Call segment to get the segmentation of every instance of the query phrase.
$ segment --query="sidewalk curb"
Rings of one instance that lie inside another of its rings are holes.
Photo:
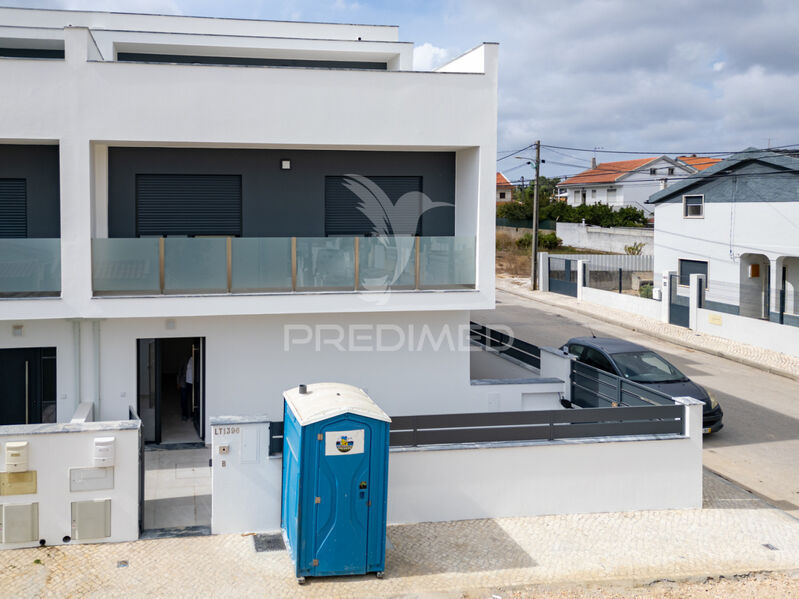
[[[784,377],[792,380],[799,381],[799,374],[788,370],[766,366],[754,360],[719,350],[712,350],[698,344],[694,344],[672,336],[636,327],[623,320],[607,316],[605,314],[592,312],[579,306],[565,306],[561,303],[548,301],[546,298],[534,296],[521,290],[514,289],[504,285],[497,284],[496,289],[512,294],[522,298],[542,303],[552,307],[563,308],[618,326],[690,349],[726,359],[766,372]]]

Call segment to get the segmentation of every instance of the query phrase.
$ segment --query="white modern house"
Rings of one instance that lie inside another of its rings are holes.
[[[799,155],[784,152],[765,151],[750,148],[734,155],[703,171],[695,177],[677,183],[651,196],[649,204],[655,208],[654,273],[677,272],[679,285],[687,289],[691,274],[702,274],[706,280],[706,308],[718,311],[799,326]]]
[[[597,165],[594,160],[591,168],[564,180],[558,185],[558,195],[565,198],[570,206],[590,205],[602,203],[615,208],[632,207],[651,215],[652,208],[646,205],[649,196],[670,184],[670,179],[680,179],[694,174],[716,162],[717,159],[692,156],[674,159],[662,154],[662,156],[601,163]]]
[[[3,424],[70,420],[80,401],[93,402],[97,419],[124,418],[132,405],[141,415],[147,441],[205,440],[210,416],[230,413],[282,416],[282,391],[303,381],[338,380],[367,389],[390,415],[486,408],[486,391],[470,389],[469,357],[456,336],[466,339],[469,310],[494,307],[494,235],[497,45],[485,43],[434,72],[412,71],[412,44],[398,41],[398,27],[260,21],[0,8],[0,71],[6,84],[0,90],[0,238],[0,351],[4,352]],[[181,421],[176,380],[192,356],[191,425]],[[22,365],[28,363],[28,379],[42,382],[26,390]],[[379,202],[387,197],[394,207],[383,212]]]
[[[302,384],[333,382],[361,388],[394,421],[388,519],[397,522],[572,512],[695,507],[701,504],[701,406],[693,399],[662,397],[618,379],[614,398],[629,398],[621,411],[597,393],[599,375],[583,368],[580,401],[601,411],[570,410],[575,363],[563,352],[521,344],[501,377],[490,363],[508,339],[484,340],[486,351],[471,351],[470,311],[493,309],[496,183],[497,45],[484,43],[433,72],[413,71],[413,44],[399,41],[396,27],[0,8],[0,219],[0,483],[0,548],[135,539],[146,525],[148,474],[143,443],[172,447],[189,444],[213,459],[209,528],[215,532],[274,530],[280,523],[283,392]],[[591,497],[573,489],[592,487]]]

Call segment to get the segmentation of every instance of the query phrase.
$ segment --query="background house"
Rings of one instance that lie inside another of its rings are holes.
[[[649,204],[655,208],[654,269],[656,276],[666,271],[678,272],[680,285],[688,285],[690,273],[700,273],[707,277],[707,308],[799,326],[799,154],[759,150],[750,148],[711,166],[695,176],[677,183],[651,196]]]
[[[509,180],[501,173],[497,171],[496,176],[496,200],[497,204],[502,204],[511,201],[513,198],[513,186]]]
[[[671,178],[678,180],[682,177],[696,173],[710,160],[703,157],[686,157],[689,161],[660,156],[621,161],[607,162],[596,165],[594,160],[592,168],[564,180],[558,186],[558,197],[565,197],[569,205],[576,206],[603,203],[615,208],[632,207],[642,210],[649,215],[653,209],[645,204],[647,200],[654,192],[667,186]]]

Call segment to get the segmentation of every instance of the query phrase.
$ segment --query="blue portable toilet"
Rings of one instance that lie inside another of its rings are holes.
[[[296,387],[284,392],[284,423],[281,522],[299,583],[303,583],[306,576],[324,576],[375,573],[382,578],[385,564],[389,432],[390,418],[358,387],[335,383],[319,383]]]

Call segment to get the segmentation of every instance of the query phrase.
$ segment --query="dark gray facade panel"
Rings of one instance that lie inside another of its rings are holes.
[[[241,236],[241,177],[237,175],[194,175],[136,174],[136,221],[137,235],[218,235]]]
[[[421,216],[421,235],[452,236],[455,229],[455,152],[400,152],[166,148],[109,148],[109,237],[136,237],[136,174],[196,174],[237,175],[241,177],[242,199],[242,237],[325,237],[325,177],[356,174],[368,177],[421,177],[425,194],[434,202],[443,202],[453,207],[436,207]],[[281,170],[281,160],[291,160],[290,170]]]
[[[424,190],[422,177],[404,176],[376,176],[368,178],[377,188],[372,188],[360,181],[340,176],[325,177],[325,231],[327,235],[375,235],[382,234],[407,235],[416,235],[419,229],[422,206],[420,193]],[[382,206],[387,199],[392,206]],[[404,198],[405,194],[413,194]]]
[[[0,238],[27,238],[27,196],[25,179],[0,179]]]
[[[59,174],[59,148],[55,145],[22,145],[0,144],[0,179],[11,179],[24,180],[26,196],[26,236],[33,238],[60,238],[60,197]]]
[[[303,59],[286,59],[224,56],[204,56],[144,53],[118,52],[117,60],[123,62],[140,62],[178,64],[231,65],[317,68],[372,70],[387,70],[387,62],[349,61],[311,60]]]

